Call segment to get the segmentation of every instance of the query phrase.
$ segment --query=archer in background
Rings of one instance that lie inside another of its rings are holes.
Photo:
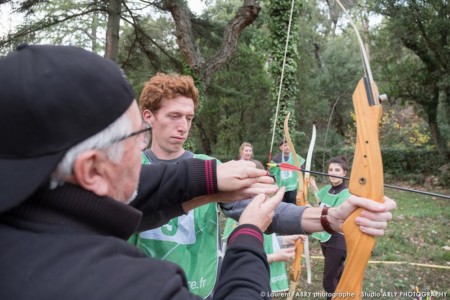
[[[288,203],[296,204],[296,199],[298,183],[298,176],[297,172],[290,170],[282,170],[276,167],[272,167],[269,169],[270,175],[274,175],[278,186],[280,187],[285,186],[286,190],[282,201]],[[279,148],[281,152],[274,157],[271,162],[279,164],[280,163],[287,163],[293,165],[295,164],[295,162],[291,152],[288,143],[284,137],[279,144]],[[297,158],[301,166],[305,162],[304,158],[297,154]]]
[[[344,264],[346,257],[346,247],[344,235],[340,233],[331,234],[326,232],[318,232],[311,235],[311,236],[320,240],[322,252],[324,256],[323,289],[330,295],[334,292],[341,277],[344,268]],[[320,206],[336,207],[348,199],[351,195],[348,189],[347,184],[342,178],[328,177],[331,184],[326,185],[319,190],[313,177],[310,177],[310,187],[320,202]],[[344,157],[334,157],[328,161],[328,174],[343,177],[347,175],[348,167],[347,159]],[[331,297],[326,298],[331,300]]]
[[[171,220],[166,225],[134,235],[129,241],[150,256],[167,260],[179,264],[183,269],[188,280],[190,291],[204,298],[212,297],[213,290],[217,282],[219,273],[221,246],[217,203],[207,203]],[[191,77],[175,74],[158,73],[146,82],[140,97],[141,112],[144,120],[152,126],[152,140],[149,148],[142,153],[142,164],[175,163],[185,159],[194,158],[206,160],[214,160],[214,158],[203,154],[196,154],[183,148],[184,144],[187,140],[199,101],[198,92]],[[200,260],[198,253],[202,253]],[[214,194],[207,197],[215,197]],[[222,197],[220,201],[226,201]]]

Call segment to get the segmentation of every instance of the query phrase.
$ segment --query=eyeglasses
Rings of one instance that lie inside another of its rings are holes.
[[[123,141],[124,140],[134,136],[141,135],[142,133],[142,144],[146,147],[150,141],[152,127],[151,126],[147,124],[144,129],[139,130],[131,133],[125,136],[118,138],[115,139],[110,142],[111,144]]]

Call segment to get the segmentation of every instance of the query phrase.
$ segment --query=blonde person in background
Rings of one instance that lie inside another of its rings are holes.
[[[240,147],[239,150],[239,155],[238,159],[242,160],[246,160],[251,161],[255,163],[257,168],[261,169],[265,169],[263,165],[260,161],[254,159],[253,146],[251,143],[247,142],[243,142]]]

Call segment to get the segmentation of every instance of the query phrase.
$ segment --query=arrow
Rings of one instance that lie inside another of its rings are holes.
[[[348,177],[333,175],[317,171],[309,170],[307,171],[292,165],[288,163],[283,163],[277,164],[273,163],[269,163],[266,165],[274,167],[278,167],[282,170],[291,171],[300,171],[306,173],[310,173],[312,174],[325,176],[338,178],[346,180],[350,180],[350,178]],[[384,186],[388,188],[395,189],[403,191],[416,193],[446,199],[450,199],[450,196],[441,194],[423,191],[405,188],[393,185],[388,184],[384,184]]]

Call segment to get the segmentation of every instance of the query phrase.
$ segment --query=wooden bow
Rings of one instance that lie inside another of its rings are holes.
[[[313,123],[312,133],[310,142],[305,163],[305,171],[310,171],[311,169],[313,153],[316,139],[316,128]],[[311,285],[311,266],[310,262],[309,243],[309,239],[307,235],[304,241],[304,245],[305,259],[307,271],[307,283]],[[308,204],[308,194],[309,188],[308,190],[310,179],[310,173],[305,173],[303,177],[304,178],[303,189],[303,197],[305,200],[305,204]]]
[[[289,293],[290,296],[286,299],[291,299],[295,293],[298,283],[299,278],[301,274],[301,260],[303,252],[305,252],[305,258],[307,262],[307,274],[310,284],[311,280],[310,258],[309,255],[309,244],[307,240],[304,242],[300,239],[296,241],[295,249],[295,256],[291,266],[290,275],[291,280],[290,284]],[[295,148],[290,137],[288,123],[290,114],[289,112],[285,119],[284,124],[284,134],[294,161],[295,166],[297,167],[298,183],[296,199],[296,204],[299,206],[305,206],[307,203],[304,191],[308,189],[306,189],[303,175],[300,170],[301,166],[296,153]]]
[[[349,18],[357,36],[364,64],[365,75],[359,82],[353,94],[353,101],[356,117],[356,142],[349,187],[349,191],[353,194],[362,197],[372,199],[380,203],[384,202],[384,187],[382,159],[380,150],[378,129],[382,114],[378,89],[373,80],[366,52],[362,40],[356,27],[345,9],[340,2],[336,0]],[[354,219],[360,216],[362,209],[356,209],[342,225],[347,247],[347,259],[343,274],[335,292],[335,299],[362,299],[362,287],[365,270],[375,244],[375,238],[361,232]]]

